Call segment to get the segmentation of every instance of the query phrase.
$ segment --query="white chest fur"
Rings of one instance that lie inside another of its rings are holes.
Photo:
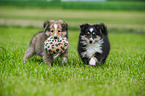
[[[102,49],[103,39],[102,39],[98,42],[96,42],[92,44],[87,44],[86,49],[86,51],[80,54],[84,57],[86,57],[86,56],[90,58],[97,52],[100,53],[102,53]]]

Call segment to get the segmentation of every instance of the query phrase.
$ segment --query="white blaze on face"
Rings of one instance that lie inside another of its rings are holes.
[[[93,32],[94,29],[92,28],[88,29],[91,31],[89,32]]]
[[[91,28],[88,30],[92,33],[94,29],[92,28]],[[92,35],[91,38],[88,40],[93,41]]]
[[[55,31],[53,32],[55,32],[54,36],[57,36],[57,30],[56,32],[57,28],[57,24],[54,24],[54,27]]]

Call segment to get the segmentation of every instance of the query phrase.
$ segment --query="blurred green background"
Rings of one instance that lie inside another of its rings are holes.
[[[9,5],[26,6],[31,6],[48,7],[59,7],[65,9],[90,9],[97,10],[95,9],[104,10],[145,10],[145,4],[144,0],[0,0],[0,4],[2,5],[4,4]]]
[[[37,27],[42,28],[43,22],[46,20],[52,19],[56,20],[61,19],[65,21],[69,24],[69,28],[72,30],[79,30],[79,25],[87,22],[92,24],[99,23],[103,23],[107,24],[108,28],[109,28],[110,32],[137,32],[144,33],[145,29],[144,24],[145,26],[145,1],[143,0],[0,0],[0,24],[1,26],[5,26],[9,25],[13,26]],[[92,2],[87,2],[90,1]]]

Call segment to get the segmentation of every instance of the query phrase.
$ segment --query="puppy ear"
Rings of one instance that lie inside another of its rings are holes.
[[[60,24],[61,24],[62,30],[63,31],[67,31],[68,29],[68,24],[62,20],[58,20],[57,23]]]
[[[81,32],[84,32],[90,25],[86,23],[87,24],[84,24],[80,25]]]
[[[49,23],[49,20],[48,20],[44,22],[44,28],[45,28],[47,24],[48,27]]]
[[[108,34],[107,27],[102,23],[100,24],[96,24],[95,27],[96,28],[98,29],[99,28],[104,35],[107,36]]]
[[[50,23],[55,21],[53,20],[46,20],[44,23],[44,28],[46,28],[46,26],[50,26]]]
[[[61,24],[62,27],[62,31],[67,31],[68,29],[68,24],[64,22],[65,23]]]

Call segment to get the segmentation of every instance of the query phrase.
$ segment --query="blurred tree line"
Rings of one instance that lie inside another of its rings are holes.
[[[143,10],[144,12],[145,8],[145,0],[107,0],[104,2],[71,2],[71,0],[69,2],[69,0],[65,2],[62,1],[64,0],[0,0],[0,5],[6,5],[23,6],[30,6],[47,7],[58,7],[64,9],[83,9],[87,10],[87,9],[91,10],[89,9],[96,10]]]

